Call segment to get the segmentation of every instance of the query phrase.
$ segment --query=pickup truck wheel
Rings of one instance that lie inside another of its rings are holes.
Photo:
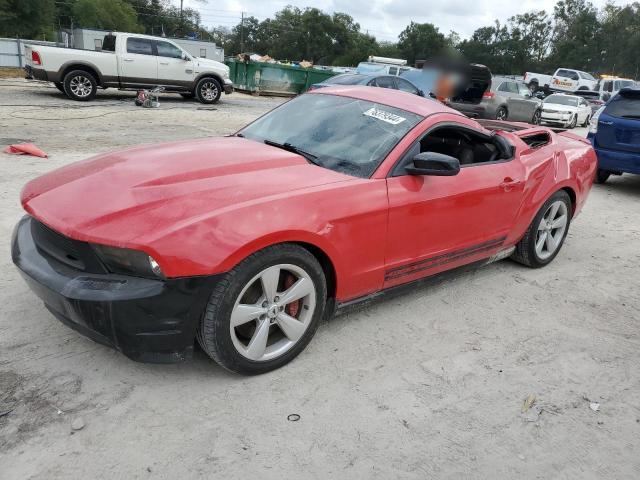
[[[207,104],[212,104],[218,102],[221,96],[222,92],[222,88],[219,82],[215,78],[207,77],[200,80],[197,85],[195,91],[196,96],[198,100],[202,103]]]
[[[611,172],[606,170],[601,169],[597,169],[595,181],[598,184],[603,184],[607,181],[611,174]]]
[[[568,231],[571,219],[571,201],[568,195],[563,189],[552,195],[539,210],[524,236],[518,244],[512,258],[518,262],[533,268],[540,268],[550,263],[561,249]]]
[[[92,74],[86,71],[80,70],[74,70],[65,75],[63,84],[65,94],[73,100],[80,101],[89,101],[95,97],[97,90],[97,84],[96,80]]]
[[[225,274],[213,291],[197,332],[197,338],[203,350],[220,365],[233,372],[249,375],[264,373],[283,366],[299,354],[311,340],[324,313],[326,301],[326,282],[322,268],[314,256],[304,248],[291,244],[281,244],[266,248],[251,255]]]
[[[508,111],[506,107],[499,107],[496,112],[495,117],[498,120],[507,120],[508,116]]]
[[[55,86],[60,92],[65,93],[64,88],[64,87],[63,83],[59,82],[55,82],[54,84]]]

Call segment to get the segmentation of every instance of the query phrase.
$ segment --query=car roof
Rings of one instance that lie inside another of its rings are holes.
[[[334,85],[324,88],[310,91],[309,94],[327,94],[353,98],[377,103],[401,109],[425,117],[437,113],[448,113],[463,116],[460,112],[444,105],[437,101],[427,98],[419,97],[413,94],[393,89],[363,86],[341,85]]]

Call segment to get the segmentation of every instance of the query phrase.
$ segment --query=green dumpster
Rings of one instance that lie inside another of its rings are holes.
[[[293,96],[305,92],[312,84],[320,82],[336,74],[331,71],[308,68],[307,69],[295,66],[252,61],[246,62],[228,58],[225,62],[230,69],[230,76],[235,89],[255,93],[289,95]]]

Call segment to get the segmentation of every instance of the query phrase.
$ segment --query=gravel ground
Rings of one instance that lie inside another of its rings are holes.
[[[595,186],[583,213],[575,220],[560,256],[548,267],[534,271],[505,260],[333,319],[322,325],[309,347],[293,363],[277,371],[253,378],[230,375],[197,350],[193,361],[182,365],[147,365],[134,362],[77,334],[54,319],[23,283],[10,260],[10,231],[22,214],[17,196],[27,180],[54,168],[97,153],[136,144],[226,134],[280,103],[279,99],[233,94],[211,109],[168,94],[157,111],[132,107],[133,93],[100,92],[98,101],[86,105],[70,102],[51,87],[14,79],[0,81],[0,145],[28,139],[49,153],[48,159],[0,154],[0,336],[0,479],[168,478],[333,478],[410,479],[441,478],[640,479],[640,300],[638,264],[640,257],[640,176],[613,177],[606,186]],[[299,422],[288,421],[289,414],[300,415]]]

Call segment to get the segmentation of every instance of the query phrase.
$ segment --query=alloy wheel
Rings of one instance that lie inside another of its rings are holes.
[[[237,298],[230,317],[230,332],[233,345],[242,356],[257,362],[262,362],[274,359],[289,351],[300,340],[311,323],[316,306],[316,288],[309,274],[298,266],[290,264],[278,264],[265,269],[252,278],[243,289]]]
[[[69,87],[72,93],[78,97],[84,98],[90,95],[93,89],[91,81],[86,77],[82,75],[77,75],[70,80]]]
[[[562,200],[557,200],[550,205],[545,213],[542,217],[537,230],[535,246],[536,253],[541,260],[545,260],[552,256],[558,249],[564,237],[568,222],[568,212],[566,204]]]
[[[208,101],[212,101],[216,99],[219,93],[217,85],[213,82],[206,82],[200,87],[200,92],[203,98]]]

